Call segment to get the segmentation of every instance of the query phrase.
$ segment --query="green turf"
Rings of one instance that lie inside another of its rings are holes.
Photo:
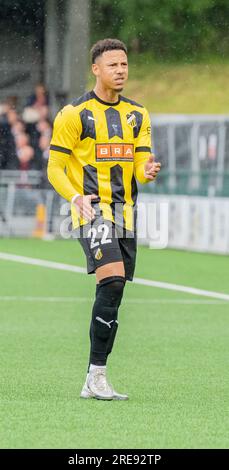
[[[16,300],[0,300],[1,403],[0,430],[0,448],[7,448],[224,448],[229,446],[228,417],[229,385],[228,369],[228,323],[229,305],[224,302],[209,304],[181,304],[173,302],[180,299],[192,300],[200,298],[183,293],[167,291],[128,283],[120,313],[120,328],[116,344],[109,363],[109,377],[117,390],[130,393],[130,402],[104,402],[80,400],[79,395],[85,376],[89,346],[88,329],[94,292],[94,277],[0,260],[0,296],[16,296]],[[138,253],[137,276],[229,293],[227,274],[228,257],[165,250],[152,252],[146,248],[140,248]],[[84,257],[77,242],[58,241],[46,242],[31,240],[0,240],[1,251],[84,266]],[[48,301],[39,297],[58,297],[66,297],[66,301]],[[24,296],[38,297],[35,301],[18,300]]]

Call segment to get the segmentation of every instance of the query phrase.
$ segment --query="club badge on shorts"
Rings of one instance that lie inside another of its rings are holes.
[[[98,248],[95,253],[95,258],[96,260],[100,260],[103,256],[103,254],[100,248]]]

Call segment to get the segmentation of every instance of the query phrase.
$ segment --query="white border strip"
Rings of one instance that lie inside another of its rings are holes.
[[[174,284],[163,282],[154,281],[140,278],[134,278],[133,282],[136,284],[164,289],[169,290],[191,294],[200,296],[209,297],[217,299],[229,301],[229,294],[225,294],[217,292],[204,290],[181,285]],[[82,273],[86,273],[86,269],[84,268],[67,264],[54,262],[40,259],[27,257],[16,255],[0,252],[0,259],[4,260],[17,262],[31,265],[44,267],[54,269],[71,272]]]

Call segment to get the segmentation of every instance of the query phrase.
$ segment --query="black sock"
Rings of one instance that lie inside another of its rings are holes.
[[[90,340],[90,344],[92,344],[93,332],[93,320],[91,320],[90,328],[89,333]],[[95,300],[97,297],[99,284],[96,284],[96,287]],[[87,372],[89,373],[90,366],[91,362],[90,363],[91,351],[90,353],[89,362]]]
[[[118,320],[116,319],[113,324],[111,331],[110,336],[107,347],[107,357],[111,352],[113,348],[113,346],[115,339],[118,328]]]
[[[89,366],[93,364],[100,366],[106,365],[107,357],[111,352],[114,342],[117,330],[118,323],[117,322],[118,310],[122,298],[125,281],[124,277],[120,276],[113,276],[103,279],[97,286],[96,293],[96,297],[93,308],[92,315],[92,319],[90,329],[90,334],[91,346]]]

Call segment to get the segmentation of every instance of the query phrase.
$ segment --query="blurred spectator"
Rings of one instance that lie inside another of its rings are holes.
[[[0,105],[0,168],[10,168],[12,162],[15,158],[16,152],[14,139],[11,133],[11,122],[13,126],[17,122],[18,116],[16,112],[12,107],[10,103],[10,100],[6,100],[5,102]]]
[[[6,97],[6,103],[9,107],[11,109],[16,109],[18,104],[18,97],[13,95]]]
[[[43,85],[40,84],[35,87],[35,93],[28,98],[27,103],[28,106],[23,110],[22,116],[17,113],[16,106],[16,102],[15,97],[9,97],[4,103],[0,103],[0,169],[17,170],[39,170],[43,172],[42,181],[43,187],[48,187],[46,175],[46,169],[49,152],[49,148],[52,131],[52,124],[48,118],[49,113],[48,102],[48,94]]]
[[[25,125],[22,120],[17,120],[11,127],[11,132],[14,137],[15,137],[20,134],[25,132]]]
[[[18,132],[14,137],[15,151],[13,157],[8,161],[7,168],[10,169],[26,170],[33,169],[40,169],[36,167],[36,163],[34,159],[35,152],[30,143],[29,135],[24,132]]]
[[[6,98],[6,100],[2,103],[0,103],[0,123],[3,121],[6,116],[7,113],[11,110],[15,110],[17,105],[17,97],[13,96],[10,96]]]
[[[42,153],[42,158],[43,168],[44,166],[46,167],[47,162],[49,155],[49,154],[50,136],[48,136],[44,134],[42,134],[39,140],[39,147]]]
[[[19,117],[16,111],[16,110],[10,108],[7,112],[6,115],[7,117],[7,121],[10,127],[11,127],[15,124],[16,124],[19,119]]]
[[[37,123],[40,118],[40,114],[39,110],[35,109],[31,107],[25,107],[23,113],[22,112],[22,117],[24,121],[24,122],[29,123]]]
[[[28,145],[29,143],[29,138],[27,134],[23,133],[20,133],[15,136],[16,150],[17,148],[17,150],[22,148],[23,147]]]
[[[42,119],[37,123],[36,127],[37,131],[41,134],[39,135],[46,135],[47,137],[51,138],[52,132],[52,127],[50,121],[46,119]]]
[[[28,170],[33,168],[32,162],[34,155],[34,150],[31,146],[27,145],[24,146],[18,149],[17,154],[17,155],[19,162],[19,169],[22,170]]]
[[[32,95],[31,94],[27,100],[26,105],[26,106],[31,107],[38,108],[49,105],[49,100],[48,93],[44,85],[40,83],[35,86],[35,91]]]
[[[42,84],[37,84],[34,93],[30,96],[28,98],[23,113],[23,120],[28,123],[34,123],[38,121],[40,119],[45,119],[48,117],[49,111],[49,100],[48,93],[46,90],[45,86]]]

